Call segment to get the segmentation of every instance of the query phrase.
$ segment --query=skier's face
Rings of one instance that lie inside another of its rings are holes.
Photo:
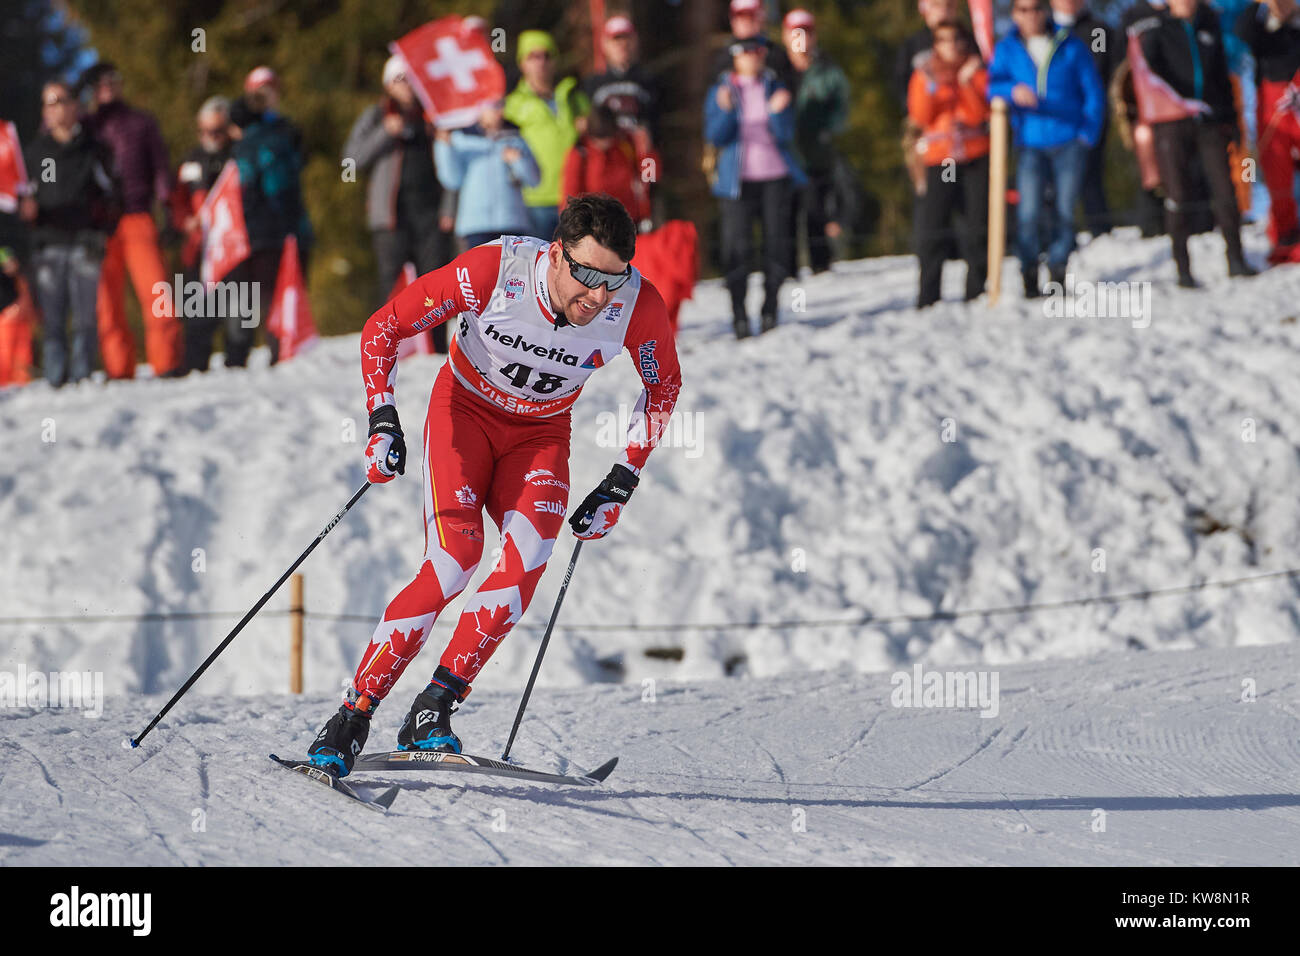
[[[595,319],[613,297],[605,283],[592,290],[575,279],[564,257],[564,246],[557,240],[552,242],[548,252],[549,268],[548,280],[553,305],[575,326],[585,326]],[[592,236],[586,236],[568,248],[570,257],[579,264],[611,274],[623,273],[629,264],[620,259],[617,254],[601,245]]]

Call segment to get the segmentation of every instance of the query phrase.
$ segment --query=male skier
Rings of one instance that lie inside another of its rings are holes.
[[[394,386],[399,339],[451,321],[449,357],[432,389],[424,433],[425,556],[414,579],[391,601],[372,636],[343,703],[308,750],[311,763],[345,777],[366,742],[372,713],[422,647],[437,616],[466,586],[483,555],[483,509],[501,530],[502,557],[465,607],[429,684],[416,698],[398,733],[398,748],[461,752],[448,718],[494,650],[526,610],[564,522],[568,499],[570,410],[588,376],[627,348],[645,385],[629,427],[628,446],[608,475],[568,519],[577,538],[601,538],[613,528],[674,408],[681,382],[674,340],[661,294],[632,267],[637,228],[621,203],[600,193],[569,201],[551,242],[511,235],[472,249],[420,278],[368,319],[360,340],[370,426],[366,454],[369,481],[381,484],[404,472],[405,444],[395,405]]]

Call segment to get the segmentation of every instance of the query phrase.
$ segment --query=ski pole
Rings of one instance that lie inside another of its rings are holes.
[[[248,612],[229,634],[182,686],[139,735],[122,744],[128,749],[138,747],[143,739],[189,689],[282,585],[371,486],[368,481],[361,486],[344,506],[330,521],[307,548]]]
[[[544,635],[540,645],[538,654],[520,704],[502,759],[506,760],[520,725],[527,704],[536,679],[556,620],[584,540],[579,539],[576,544],[570,562]]]

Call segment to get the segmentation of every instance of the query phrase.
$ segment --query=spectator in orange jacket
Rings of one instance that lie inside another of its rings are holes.
[[[958,240],[967,266],[965,300],[975,299],[983,290],[987,276],[988,168],[990,108],[987,101],[988,73],[976,51],[973,38],[961,23],[949,20],[933,28],[933,54],[911,76],[908,93],[909,118],[923,131],[916,147],[926,167],[926,199],[917,216],[916,246],[920,264],[919,309],[939,301],[944,253],[955,218],[963,220]]]
[[[652,215],[649,184],[657,179],[659,157],[643,130],[625,134],[609,106],[599,106],[592,110],[586,132],[566,155],[561,178],[560,210],[572,198],[587,193],[605,193],[619,200],[644,232],[649,227]]]

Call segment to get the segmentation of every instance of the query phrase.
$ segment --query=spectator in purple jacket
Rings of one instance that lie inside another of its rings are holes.
[[[129,271],[137,299],[141,303],[146,341],[146,356],[157,376],[173,376],[184,373],[182,333],[169,295],[155,296],[154,288],[171,288],[161,251],[153,213],[154,201],[166,206],[172,183],[167,151],[153,115],[130,106],[122,99],[122,76],[111,63],[101,62],[88,69],[82,79],[82,87],[90,89],[96,108],[86,122],[93,135],[108,146],[115,163],[122,190],[123,214],[106,246],[98,293],[98,324],[103,367],[110,378],[132,378],[135,370],[135,342],[126,317],[124,302],[125,273]]]

